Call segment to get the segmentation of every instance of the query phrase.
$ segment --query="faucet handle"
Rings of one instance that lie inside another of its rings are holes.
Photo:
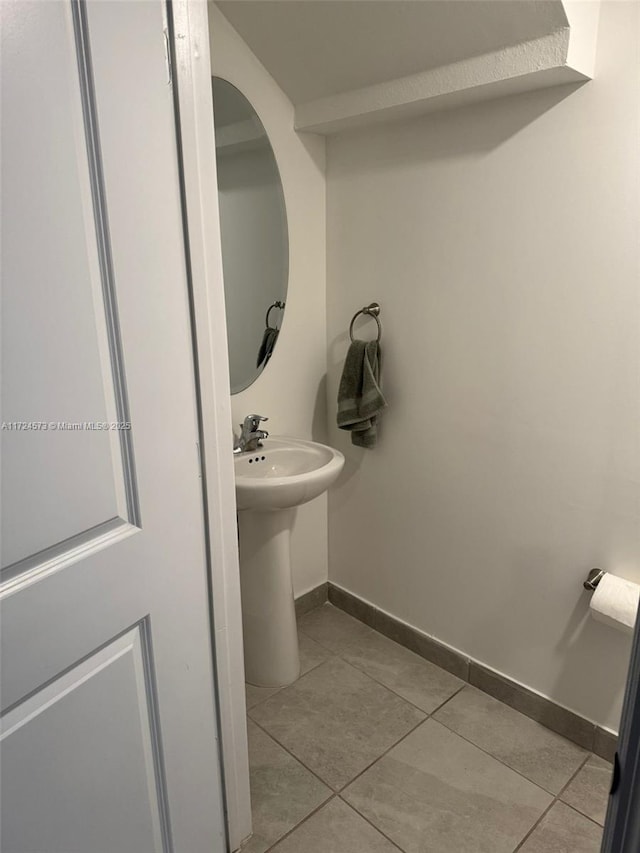
[[[260,422],[267,421],[269,417],[262,416],[257,414],[253,414],[245,417],[244,424],[244,428],[254,431],[258,429]]]

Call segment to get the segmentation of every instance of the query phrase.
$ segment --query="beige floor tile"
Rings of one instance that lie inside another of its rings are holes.
[[[268,698],[278,692],[281,688],[260,687],[246,683],[245,686],[247,711],[260,702]]]
[[[602,828],[562,803],[557,801],[517,853],[599,853],[601,847],[602,833]]]
[[[451,729],[474,743],[545,789],[556,794],[560,792],[584,760],[588,753],[583,749],[495,699],[471,686],[467,686],[437,712],[433,716]]]
[[[427,661],[396,643],[375,632],[372,636],[359,638],[350,643],[343,649],[341,656],[348,662],[401,696],[427,713],[431,713],[463,686],[464,682],[437,666]]]
[[[299,630],[321,645],[335,653],[341,653],[346,646],[357,640],[370,638],[378,636],[372,629],[328,603],[302,617],[298,623]]]
[[[241,853],[263,853],[270,849],[270,845],[262,838],[254,834],[245,845],[241,849]]]
[[[341,788],[424,719],[423,713],[339,658],[334,657],[314,669],[296,682],[250,710],[249,715],[305,764],[336,790]]]
[[[319,644],[301,631],[298,634],[301,671],[302,676],[331,657],[333,654],[330,650]]]
[[[323,807],[290,835],[273,848],[273,853],[397,853],[398,848],[389,841],[340,799],[336,798]]]
[[[350,785],[343,794],[346,800],[407,853],[434,851],[438,853],[511,853],[536,822],[552,800],[550,795],[432,719],[428,719]]]
[[[585,765],[559,798],[601,825],[604,825],[613,769],[611,764],[596,756],[591,756]]]
[[[262,853],[327,799],[333,793],[328,788],[253,723],[248,721],[250,775],[253,828],[254,834],[246,849],[251,853]]]

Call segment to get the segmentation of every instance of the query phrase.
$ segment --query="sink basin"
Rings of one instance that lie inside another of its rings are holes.
[[[338,476],[344,465],[344,457],[340,452],[322,444],[295,438],[269,437],[258,450],[234,455],[238,516],[240,567],[245,673],[247,682],[258,686],[279,687],[292,683],[300,674],[300,666],[291,569],[290,536],[298,506],[315,498],[328,489]]]
[[[265,511],[287,509],[310,501],[328,489],[338,476],[344,465],[344,456],[339,451],[322,444],[297,438],[279,437],[269,437],[259,450],[238,454],[234,457],[237,506],[238,510]]]

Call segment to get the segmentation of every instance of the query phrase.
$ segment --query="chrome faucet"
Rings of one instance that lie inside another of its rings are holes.
[[[262,446],[262,440],[267,438],[269,434],[266,430],[259,429],[260,422],[267,421],[269,418],[254,414],[245,417],[244,423],[240,425],[241,431],[239,438],[234,437],[234,446],[233,450],[234,454],[249,451],[253,451]]]

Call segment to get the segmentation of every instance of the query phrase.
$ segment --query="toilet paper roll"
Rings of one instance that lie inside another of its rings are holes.
[[[593,595],[590,604],[591,614],[596,620],[616,628],[626,633],[633,633],[640,599],[640,586],[634,583],[611,574],[606,573],[599,582]]]

